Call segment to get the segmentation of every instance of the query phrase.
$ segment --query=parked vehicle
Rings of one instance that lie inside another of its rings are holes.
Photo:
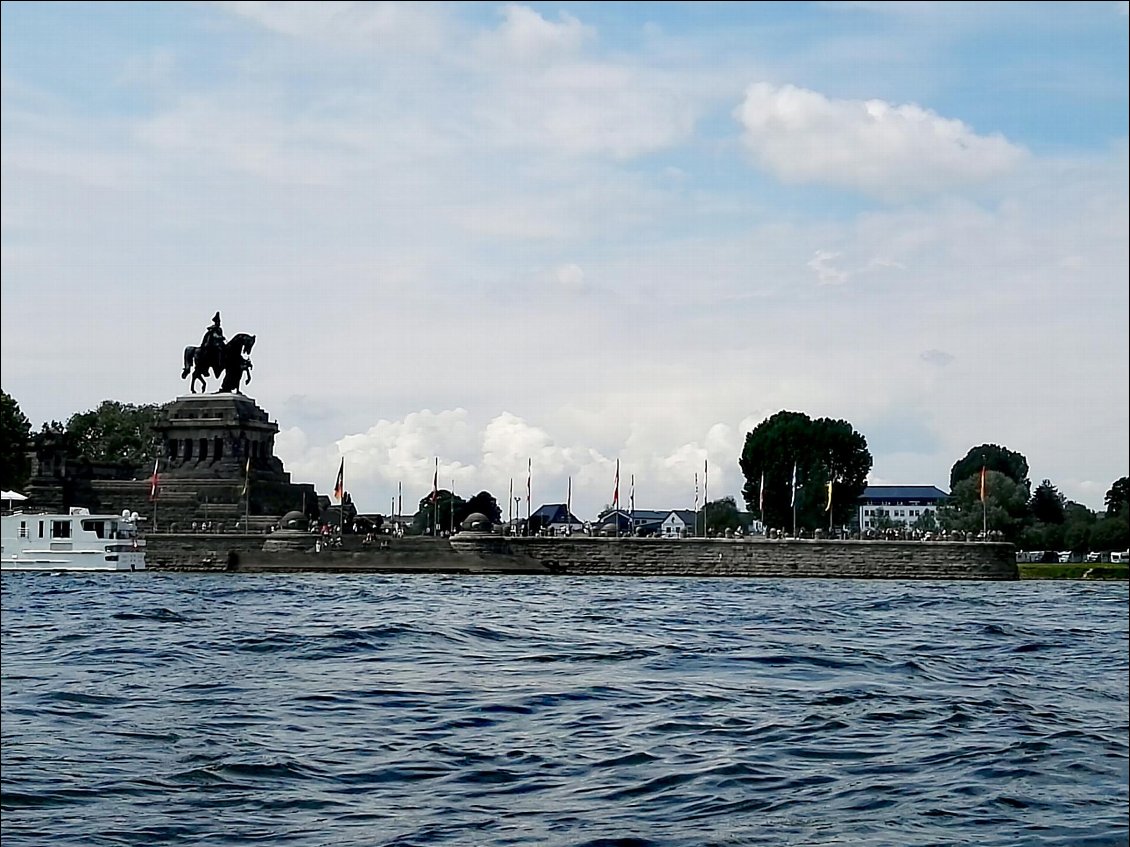
[[[1111,563],[1120,563],[1125,564],[1130,562],[1130,551],[1111,551],[1110,558]]]

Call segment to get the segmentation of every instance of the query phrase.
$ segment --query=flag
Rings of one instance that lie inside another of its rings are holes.
[[[158,471],[159,465],[159,457],[155,461],[153,472],[151,479],[150,500],[154,501],[157,499],[159,487],[159,475]]]
[[[614,485],[613,508],[619,510],[619,461],[617,458],[615,472]]]
[[[566,518],[571,525],[572,521],[571,508],[571,476],[568,477],[566,509],[567,513]]]
[[[432,505],[433,537],[438,536],[438,456],[435,459],[435,469],[433,479],[433,490],[431,500]]]
[[[251,459],[248,457],[245,464],[245,478],[243,487],[241,492],[241,496],[247,496],[249,489],[249,479]],[[341,475],[339,471],[338,485],[341,485]]]
[[[344,459],[342,457],[337,476],[333,493],[334,498],[339,500],[339,503],[342,502],[344,494]]]
[[[984,503],[987,498],[987,470],[985,466],[983,466],[980,475],[980,500]]]
[[[699,505],[699,479],[696,471],[694,475],[695,485],[695,492],[694,511],[697,513]]]
[[[763,470],[760,477],[759,490],[759,512],[763,521],[764,521],[764,472]]]
[[[630,508],[629,510],[631,514],[634,514],[635,508],[635,500],[634,473],[630,477]]]
[[[797,473],[797,465],[795,461],[792,471],[791,486],[791,500],[790,505],[795,507],[796,501]]]
[[[827,502],[825,511],[831,511],[832,508],[833,484],[830,480],[827,484]]]

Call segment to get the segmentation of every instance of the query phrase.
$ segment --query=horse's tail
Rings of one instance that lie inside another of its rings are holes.
[[[183,379],[187,378],[192,369],[197,351],[197,346],[187,346],[184,351],[184,368],[181,377]]]

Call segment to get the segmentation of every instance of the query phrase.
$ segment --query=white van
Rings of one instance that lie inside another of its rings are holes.
[[[1125,564],[1130,562],[1130,551],[1112,551],[1110,555],[1110,563],[1121,563]]]

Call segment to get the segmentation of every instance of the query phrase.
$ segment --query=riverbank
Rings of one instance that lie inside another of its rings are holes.
[[[1080,563],[1054,564],[1025,563],[1019,565],[1020,580],[1105,580],[1126,581],[1130,580],[1130,566],[1122,564],[1096,564]]]
[[[567,576],[732,577],[972,580],[1015,580],[1020,577],[1012,544],[976,542],[871,541],[812,539],[695,539],[562,537],[507,537],[486,533],[463,532],[449,540],[422,537],[380,538],[367,545],[359,538],[347,537],[341,547],[325,547],[312,537],[292,536],[293,543],[279,547],[280,538],[258,534],[154,534],[147,538],[147,565],[151,570],[170,571],[457,573],[492,574],[551,574]]]

